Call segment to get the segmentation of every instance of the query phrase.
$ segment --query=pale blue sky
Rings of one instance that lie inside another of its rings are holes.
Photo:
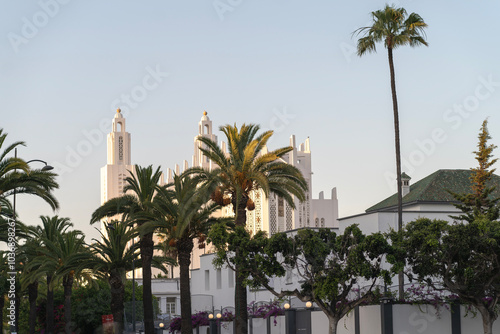
[[[91,213],[100,203],[100,169],[106,162],[106,144],[97,134],[92,143],[83,133],[102,133],[99,123],[111,124],[117,99],[135,92],[135,98],[129,106],[122,101],[118,105],[127,110],[127,130],[132,134],[132,159],[135,164],[171,167],[185,159],[190,162],[198,123],[203,111],[207,110],[216,127],[228,123],[255,123],[277,130],[271,146],[287,146],[290,134],[296,134],[298,144],[310,136],[313,159],[313,189],[315,199],[322,190],[329,196],[331,187],[337,187],[340,216],[357,214],[391,194],[395,189],[384,175],[395,171],[393,120],[386,49],[378,45],[378,53],[359,58],[352,52],[355,45],[350,33],[370,22],[369,12],[384,7],[385,1],[264,1],[254,0],[150,1],[41,0],[37,1],[2,1],[3,9],[0,14],[0,99],[3,117],[0,126],[9,134],[8,141],[23,140],[28,144],[18,152],[25,159],[43,159],[54,165],[67,167],[59,178],[60,188],[56,193],[61,203],[60,215],[70,217],[76,226],[92,237],[97,236],[88,223]],[[420,14],[429,25],[427,32],[429,47],[397,49],[395,53],[397,86],[400,105],[402,156],[408,162],[403,169],[416,181],[440,168],[468,168],[476,165],[472,154],[481,122],[489,116],[493,143],[500,143],[500,83],[498,29],[500,10],[498,1],[467,2],[402,0],[397,4]],[[43,202],[19,196],[18,209],[22,220],[30,224],[38,224],[40,214],[52,214]],[[145,91],[143,80],[151,71],[161,71],[159,82],[147,81]],[[292,115],[283,122],[276,114]],[[434,145],[427,144],[435,131]],[[79,151],[80,160],[69,152]]]

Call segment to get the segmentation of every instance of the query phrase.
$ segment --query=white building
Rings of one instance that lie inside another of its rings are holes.
[[[403,224],[407,223],[416,219],[424,217],[432,219],[440,219],[448,221],[454,221],[450,216],[458,216],[460,212],[453,204],[457,202],[449,192],[460,193],[468,193],[471,189],[470,180],[471,170],[462,170],[442,169],[431,174],[412,185],[410,183],[411,178],[403,172],[402,176],[403,186],[402,185],[403,202]],[[343,232],[346,227],[353,224],[359,224],[359,226],[365,234],[389,231],[390,228],[397,230],[397,193],[374,205],[369,208],[363,213],[339,219],[339,223],[340,231]],[[494,183],[499,184],[500,177],[494,175]],[[497,195],[500,194],[497,186]]]
[[[295,136],[291,136],[289,144],[294,149],[283,157],[284,161],[297,167],[302,173],[308,184],[308,190],[306,194],[306,201],[302,203],[295,199],[295,211],[280,197],[270,193],[268,199],[262,191],[255,191],[250,195],[255,204],[255,210],[248,212],[247,221],[248,228],[253,231],[264,230],[270,235],[280,232],[306,227],[327,227],[334,228],[338,227],[338,205],[336,189],[332,188],[330,200],[325,198],[322,191],[319,195],[319,199],[312,199],[312,169],[310,143],[309,137],[297,147],[295,140]],[[130,135],[125,129],[125,120],[118,108],[112,123],[112,132],[108,134],[107,163],[101,170],[101,204],[110,199],[124,194],[123,190],[125,179],[134,168],[131,162]],[[227,297],[232,300],[232,293],[217,294],[218,290],[228,287],[234,286],[234,274],[226,269],[217,271],[212,267],[211,262],[200,263],[200,258],[210,258],[205,249],[201,250],[195,247],[192,257],[191,264],[193,280],[193,311],[206,304],[226,301],[217,299]],[[154,295],[160,298],[161,313],[175,313],[179,306],[178,289],[171,291],[176,286],[178,270],[174,270],[174,279],[154,279],[153,284]],[[197,139],[205,137],[217,142],[217,137],[213,132],[213,124],[205,111],[198,124],[198,133],[194,138],[194,150],[192,158],[192,166],[202,167],[209,170],[215,167],[209,159],[204,156],[200,149],[203,144]],[[185,159],[181,167],[177,163],[173,169],[166,169],[165,183],[173,182],[173,173],[178,174],[190,167]],[[226,152],[226,142],[221,142],[221,149]],[[136,279],[142,277],[140,268],[136,273]],[[198,283],[198,272],[203,278],[202,283]],[[226,207],[222,214],[232,215]],[[212,287],[204,291],[203,287]],[[158,274],[153,268],[153,275]]]
[[[107,164],[101,168],[101,205],[113,198],[124,195],[123,189],[125,184],[125,178],[129,176],[129,171],[133,171],[134,167],[131,163],[131,138],[130,133],[126,132],[125,121],[119,108],[116,113],[112,121],[112,130],[107,136]],[[101,231],[105,234],[105,229],[102,224]]]

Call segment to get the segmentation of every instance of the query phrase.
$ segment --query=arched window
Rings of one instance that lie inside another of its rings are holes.
[[[315,221],[315,227],[319,227],[319,218],[316,218]]]
[[[325,227],[325,219],[323,218],[321,218],[321,227]]]

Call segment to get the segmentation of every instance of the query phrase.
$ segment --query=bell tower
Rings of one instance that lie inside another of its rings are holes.
[[[112,121],[112,130],[107,136],[107,164],[101,168],[101,205],[112,198],[121,196],[124,194],[123,190],[125,183],[125,179],[130,175],[128,171],[134,171],[134,167],[131,163],[131,140],[130,133],[125,131],[125,119],[121,113],[121,109],[117,109],[116,113]]]
[[[203,153],[199,148],[206,148],[206,145],[197,139],[202,137],[207,138],[217,143],[217,136],[212,133],[212,122],[208,116],[206,111],[204,111],[199,124],[199,131],[198,135],[194,139],[194,152],[193,159],[192,163],[193,167],[201,167],[207,169],[211,169],[211,162]]]

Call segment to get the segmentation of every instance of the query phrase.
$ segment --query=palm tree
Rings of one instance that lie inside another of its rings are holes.
[[[44,240],[45,247],[41,250],[42,255],[36,260],[32,262],[36,263],[40,263],[42,268],[46,268],[54,271],[54,277],[52,281],[53,285],[61,281],[64,289],[64,307],[65,329],[66,333],[70,334],[72,321],[71,310],[71,299],[73,284],[77,278],[86,276],[86,271],[91,255],[85,244],[84,235],[79,230],[73,230],[68,232],[56,235],[55,240]],[[91,280],[87,275],[87,280]]]
[[[2,319],[0,322],[0,333],[3,333],[3,311],[5,303],[5,296],[8,292],[9,288],[9,284],[7,274],[10,271],[8,265],[8,261],[6,252],[0,250],[0,319]]]
[[[39,269],[39,266],[30,266],[29,269],[27,265],[23,267],[20,280],[21,282],[21,290],[28,289],[29,311],[29,316],[28,321],[30,334],[35,334],[36,321],[37,317],[36,303],[38,296],[39,279],[31,275]],[[37,234],[39,227],[29,226],[27,228],[27,236],[24,244],[20,248],[20,256],[19,261],[25,264],[30,263],[40,255],[41,241]]]
[[[161,216],[159,220],[144,225],[145,229],[159,230],[164,233],[166,237],[164,244],[167,253],[174,254],[178,261],[180,272],[181,323],[181,334],[192,334],[191,305],[189,267],[191,263],[191,255],[194,245],[194,239],[198,239],[199,246],[203,245],[209,228],[217,219],[210,216],[220,207],[215,203],[210,201],[210,192],[208,187],[203,184],[199,176],[192,176],[190,170],[179,176],[174,174],[174,181],[160,188],[158,195],[154,198],[157,209]]]
[[[412,47],[423,45],[427,46],[428,44],[424,38],[427,25],[422,18],[417,13],[412,13],[408,15],[404,8],[396,8],[392,6],[386,5],[384,9],[372,12],[373,25],[357,29],[353,34],[360,35],[365,35],[357,40],[357,53],[359,57],[371,52],[376,52],[376,43],[383,42],[388,52],[394,119],[396,160],[397,176],[398,200],[398,230],[402,231],[403,220],[402,219],[402,196],[401,163],[398,107],[395,80],[395,75],[393,57],[393,50],[398,47],[408,45]],[[399,293],[401,299],[403,295],[404,278],[401,271],[399,275]]]
[[[137,259],[135,254],[139,244],[134,243],[134,247],[129,247],[128,244],[133,237],[134,233],[133,229],[125,224],[110,224],[106,226],[106,234],[100,232],[101,236],[101,241],[93,239],[95,242],[90,245],[94,256],[92,260],[94,271],[98,276],[107,279],[111,289],[111,311],[114,320],[118,325],[117,332],[122,334],[123,330],[125,281],[126,279],[126,272],[132,270],[134,266],[131,264]]]
[[[300,171],[295,167],[285,162],[281,159],[294,148],[286,147],[267,152],[266,145],[273,132],[266,131],[257,136],[260,126],[251,124],[247,125],[243,124],[239,130],[237,126],[225,125],[219,129],[226,135],[228,143],[228,153],[222,151],[217,143],[207,138],[201,137],[200,141],[205,144],[206,148],[201,148],[202,152],[218,166],[210,173],[204,173],[218,186],[212,195],[212,200],[221,205],[227,205],[231,204],[235,215],[234,221],[236,226],[246,226],[246,210],[252,210],[254,206],[250,198],[250,192],[261,189],[267,197],[271,191],[282,198],[293,208],[295,208],[293,195],[301,201],[305,200],[305,193],[308,189],[308,185]],[[239,269],[236,265],[235,304],[235,325],[237,333],[248,333],[247,292]]]
[[[52,262],[44,261],[47,259],[41,254],[47,242],[55,242],[59,235],[66,233],[69,228],[73,226],[69,219],[56,216],[51,217],[47,216],[41,216],[42,226],[29,227],[28,234],[33,241],[39,245],[39,247],[30,251],[36,252],[37,257],[24,265],[23,269],[26,273],[22,279],[22,286],[38,285],[37,282],[45,276],[47,284],[46,303],[46,318],[45,329],[46,333],[54,333],[55,329],[54,318],[54,295],[53,290],[56,268]],[[30,308],[30,314],[34,311]],[[30,316],[30,321],[34,321]],[[31,290],[32,295],[35,292]]]
[[[99,221],[104,218],[122,214],[122,220],[127,221],[131,224],[139,227],[148,222],[156,220],[156,212],[154,207],[153,200],[159,188],[159,182],[161,175],[160,166],[154,172],[152,166],[144,167],[136,166],[135,173],[130,173],[130,176],[125,179],[126,184],[124,188],[125,195],[111,199],[105,203],[92,214],[91,224]],[[154,249],[153,232],[149,232],[141,236],[139,244],[142,265],[143,283],[143,301],[145,332],[147,334],[154,334],[154,322],[153,305],[151,285],[151,267]]]
[[[50,205],[53,210],[57,209],[59,205],[57,200],[51,192],[59,187],[55,179],[56,174],[46,171],[38,169],[30,169],[27,163],[22,159],[15,157],[7,157],[8,154],[15,150],[17,146],[25,146],[24,142],[18,141],[5,148],[0,154],[0,214],[2,213],[1,209],[6,208],[11,208],[10,202],[7,199],[8,196],[22,193],[35,195],[43,199]],[[7,134],[0,128],[0,149],[4,144]]]

